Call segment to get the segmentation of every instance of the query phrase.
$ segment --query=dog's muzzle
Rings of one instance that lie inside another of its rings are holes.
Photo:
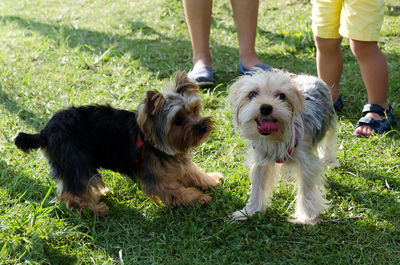
[[[278,131],[278,127],[276,121],[276,120],[271,118],[271,114],[273,111],[273,107],[268,104],[264,104],[260,106],[260,111],[261,117],[260,119],[256,119],[257,126],[258,128],[258,132],[263,135],[269,135],[270,133]]]

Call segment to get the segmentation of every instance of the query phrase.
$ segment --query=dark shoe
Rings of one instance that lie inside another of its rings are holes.
[[[339,97],[335,103],[333,104],[335,105],[333,105],[336,112],[341,112],[344,106],[344,103],[340,95],[339,96]]]
[[[386,110],[380,106],[376,104],[366,104],[363,109],[363,114],[365,115],[370,112],[376,113],[382,117],[384,117],[385,118],[381,120],[377,120],[367,117],[363,117],[357,122],[355,130],[356,129],[362,125],[366,125],[368,126],[378,134],[381,134],[387,131],[389,131],[396,125],[396,121],[394,117],[394,113],[393,109],[389,104],[389,110]],[[362,137],[367,137],[370,135],[366,135],[353,133],[353,136]]]
[[[251,75],[255,73],[256,71],[260,69],[266,71],[270,71],[274,70],[269,66],[264,64],[257,64],[250,68],[247,68],[243,66],[240,60],[239,61],[239,71],[240,75]]]
[[[210,87],[214,86],[215,82],[213,76],[213,70],[212,68],[205,65],[195,67],[190,70],[188,74],[188,77],[192,79],[196,82],[199,87],[203,88]]]

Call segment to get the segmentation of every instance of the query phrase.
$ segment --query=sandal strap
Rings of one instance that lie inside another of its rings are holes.
[[[390,124],[387,119],[380,120],[376,120],[368,117],[362,117],[358,122],[356,126],[356,128],[363,125],[367,125],[373,129],[377,134],[381,134],[385,132],[390,130],[391,128]]]
[[[375,104],[365,104],[363,108],[363,113],[364,115],[370,112],[376,113],[381,116],[385,116],[385,112],[386,110],[379,105]],[[392,107],[390,107],[389,112],[391,108]]]
[[[374,119],[369,117],[363,117],[359,119],[356,126],[358,127],[362,125],[368,125],[370,126],[376,123],[378,121]]]

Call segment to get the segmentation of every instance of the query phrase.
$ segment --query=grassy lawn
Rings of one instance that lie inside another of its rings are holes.
[[[196,162],[208,171],[220,171],[225,177],[224,184],[210,192],[214,199],[209,205],[173,208],[153,204],[141,191],[140,185],[112,171],[102,171],[105,182],[113,192],[104,199],[111,211],[105,218],[80,216],[57,201],[54,182],[49,176],[49,168],[39,152],[27,155],[16,149],[12,140],[18,131],[34,132],[41,129],[57,110],[73,105],[108,103],[117,108],[135,109],[148,89],[160,89],[175,71],[191,69],[191,46],[180,0],[159,0],[150,1],[130,0],[15,0],[0,2],[0,239],[0,264],[308,264],[398,264],[400,256],[400,135],[398,128],[383,136],[361,139],[352,136],[355,123],[361,116],[362,107],[366,102],[366,95],[357,64],[349,49],[348,40],[343,42],[345,66],[341,84],[345,107],[339,118],[339,146],[337,156],[343,167],[326,171],[328,197],[332,206],[322,214],[323,223],[315,226],[297,226],[287,222],[287,218],[293,211],[293,184],[280,184],[265,215],[257,216],[246,222],[234,222],[229,218],[232,212],[244,206],[249,189],[248,170],[243,161],[248,148],[233,125],[226,100],[228,87],[238,75],[238,45],[229,1],[214,1],[211,45],[217,85],[214,89],[202,91],[204,114],[212,115],[217,123],[210,140],[194,151]],[[315,51],[311,28],[311,4],[305,0],[261,0],[256,50],[264,63],[295,73],[316,74]],[[390,100],[400,121],[400,0],[387,0],[380,46],[388,59]]]

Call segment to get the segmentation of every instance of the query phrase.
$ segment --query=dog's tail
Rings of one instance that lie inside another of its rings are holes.
[[[31,151],[33,149],[37,149],[45,146],[45,144],[39,133],[35,134],[29,134],[21,132],[15,137],[14,141],[15,145],[21,150],[27,153]]]

